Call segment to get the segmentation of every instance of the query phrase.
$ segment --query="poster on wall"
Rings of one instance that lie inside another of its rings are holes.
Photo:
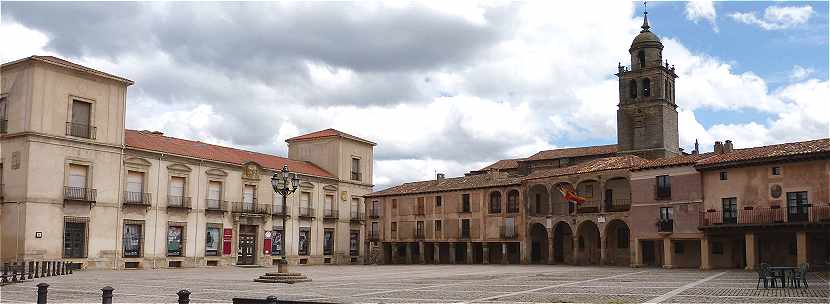
[[[305,227],[307,228],[300,228],[298,242],[298,255],[309,255],[309,251],[310,233],[310,228]]]
[[[265,231],[264,236],[264,241],[263,250],[265,255],[271,255],[272,245],[272,231]]]
[[[360,233],[359,230],[352,230],[350,234],[350,255],[355,256],[359,255],[359,237]]]
[[[206,233],[206,255],[213,256],[219,255],[218,254],[220,238],[219,234],[221,228],[209,227]]]
[[[332,255],[333,249],[333,238],[334,230],[330,229],[325,229],[324,232],[324,241],[323,254],[326,255]]]
[[[273,230],[272,237],[271,254],[275,256],[282,255],[282,237],[283,231],[281,230],[275,230],[277,229]]]
[[[231,252],[232,246],[232,228],[224,228],[223,235],[223,255],[230,255],[232,251]]]
[[[167,252],[168,256],[182,256],[182,236],[183,228],[178,226],[171,226],[168,228],[167,245]]]

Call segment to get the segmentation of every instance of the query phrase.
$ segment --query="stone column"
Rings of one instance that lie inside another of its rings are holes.
[[[482,243],[482,255],[483,253],[482,260],[483,264],[489,264],[489,248],[488,243],[484,242],[486,243]]]
[[[797,264],[800,265],[803,263],[807,263],[807,236],[805,231],[800,231],[796,233],[796,242]]]
[[[673,252],[672,241],[669,237],[665,237],[663,240],[663,268],[669,269],[673,268]]]
[[[509,264],[509,261],[507,249],[507,243],[503,243],[501,244],[502,250],[502,259],[501,263],[504,264]]]
[[[700,250],[701,264],[700,269],[703,270],[707,270],[711,269],[710,261],[710,257],[709,240],[707,236],[705,236],[701,238],[700,243]]]
[[[450,264],[456,264],[456,247],[455,243],[450,243],[449,246],[450,252],[449,256],[449,260]]]
[[[607,235],[602,235],[604,234],[600,233],[600,239],[599,237],[600,245],[600,258],[599,265],[607,265],[607,249],[608,251],[607,244]],[[590,246],[594,248],[596,247],[592,246]],[[587,243],[586,246],[588,245]]]
[[[631,266],[634,267],[642,267],[643,265],[642,257],[641,246],[639,239],[634,239],[633,244],[633,256]]]
[[[441,263],[440,254],[440,243],[436,242],[435,244],[434,242],[434,264],[439,264]]]
[[[419,264],[425,264],[425,244],[424,242],[420,242],[418,243],[419,247]]]
[[[573,265],[581,265],[582,263],[582,258],[579,252],[579,248],[578,237],[574,237],[572,243],[573,244],[572,248],[573,252],[572,257],[573,261]]]
[[[406,264],[413,264],[412,255],[412,244],[410,243],[406,243],[405,248],[406,260]]]
[[[745,233],[745,257],[746,263],[745,270],[754,270],[756,262],[756,244],[755,237],[754,233]]]
[[[551,232],[551,234],[548,238],[548,259],[547,263],[549,264],[553,264],[555,263],[554,256],[554,240],[552,234]]]
[[[520,263],[523,264],[529,264],[529,252],[528,248],[527,243],[522,243],[524,244],[520,244]],[[531,242],[533,241],[529,240],[527,240]]]
[[[467,242],[466,245],[466,264],[474,264],[472,242]]]

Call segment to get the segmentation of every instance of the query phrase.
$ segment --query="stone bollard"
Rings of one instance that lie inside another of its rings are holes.
[[[278,302],[278,298],[275,296],[269,296],[265,299],[268,304],[277,304]]]
[[[190,302],[190,298],[189,298],[191,293],[189,290],[183,289],[178,292],[177,291],[178,299],[178,303],[181,304],[189,304]]]
[[[110,286],[106,286],[100,290],[102,290],[102,304],[112,304],[113,292],[114,288]]]
[[[34,278],[34,261],[30,261],[28,265],[28,279],[30,279],[30,280]]]
[[[37,286],[37,304],[46,304],[47,302],[47,290],[49,286],[49,284],[45,283],[39,283]]]

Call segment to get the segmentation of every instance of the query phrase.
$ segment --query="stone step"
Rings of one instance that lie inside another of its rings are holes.
[[[311,282],[311,279],[306,279],[308,278],[302,279],[267,279],[257,278],[259,279],[254,279],[255,282],[268,283],[279,283],[290,284],[304,282]]]
[[[289,272],[285,273],[273,272],[266,272],[266,274],[264,275],[271,276],[303,276],[303,274],[298,272]]]
[[[274,276],[260,276],[259,279],[279,280],[303,280],[308,278],[304,276],[279,276],[281,277]]]

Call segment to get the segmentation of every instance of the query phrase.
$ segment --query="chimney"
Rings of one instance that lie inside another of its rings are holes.
[[[726,140],[723,148],[723,152],[725,153],[729,153],[733,152],[733,144],[731,140]]]
[[[699,144],[697,139],[696,138],[694,146],[694,150],[692,152],[693,155],[695,155],[699,154]]]
[[[445,179],[445,174],[443,173],[437,173],[436,175],[436,179],[437,181],[441,181]]]
[[[724,147],[721,141],[716,141],[714,145],[714,153],[719,154],[723,154],[724,152]]]

